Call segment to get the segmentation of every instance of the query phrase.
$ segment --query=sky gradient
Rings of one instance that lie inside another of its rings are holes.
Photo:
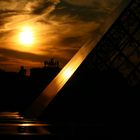
[[[101,28],[100,26],[110,14],[123,0],[0,0],[0,68],[9,71],[16,71],[20,68],[21,64],[27,68],[42,66],[44,60],[52,57],[60,61],[60,66],[63,67],[81,47],[88,39],[93,37],[94,32],[97,28]],[[24,26],[30,27],[33,32],[34,38],[34,43],[30,46],[25,46],[18,41],[18,36]]]

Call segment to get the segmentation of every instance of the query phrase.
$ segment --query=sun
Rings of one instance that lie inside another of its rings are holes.
[[[19,33],[19,43],[26,46],[31,45],[34,43],[34,34],[32,28],[29,26],[25,26],[23,27],[22,27],[21,31]]]

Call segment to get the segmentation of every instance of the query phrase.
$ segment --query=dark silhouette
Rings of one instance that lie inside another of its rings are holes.
[[[46,61],[44,61],[44,66],[36,68],[31,68],[30,71],[30,75],[28,76],[26,72],[27,71],[24,66],[21,66],[19,71],[17,72],[7,72],[1,69],[0,70],[0,82],[1,86],[0,97],[0,111],[18,111],[22,112],[23,111],[33,102],[35,98],[37,98],[42,91],[47,85],[57,74],[61,69],[58,64],[60,63],[56,60],[52,58]]]
[[[49,67],[59,67],[59,61],[58,61],[53,58],[52,58],[49,60],[44,61],[44,67],[48,66]]]

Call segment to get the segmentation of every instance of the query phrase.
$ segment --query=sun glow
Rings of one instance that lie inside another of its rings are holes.
[[[26,27],[23,27],[21,31],[19,33],[19,43],[26,46],[31,45],[34,43],[34,34],[32,28],[28,26],[24,26]]]

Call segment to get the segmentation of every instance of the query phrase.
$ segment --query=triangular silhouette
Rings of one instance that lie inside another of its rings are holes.
[[[84,46],[83,46],[60,72],[45,89],[41,94],[35,101],[27,110],[24,115],[28,118],[38,118],[40,115],[50,103],[58,93],[62,91],[63,93],[63,88],[64,88],[71,82],[75,83],[74,82],[75,79],[79,79],[77,78],[83,73],[92,77],[90,74],[96,75],[96,72],[103,72],[107,70],[111,70],[110,75],[115,75],[111,72],[117,73],[116,78],[122,78],[121,76],[128,77],[132,71],[126,68],[133,63],[129,64],[129,60],[125,53],[122,53],[121,49],[125,48],[129,48],[129,43],[132,42],[130,38],[131,38],[131,34],[129,33],[127,28],[131,28],[131,24],[130,26],[129,23],[132,19],[130,19],[134,17],[133,22],[137,21],[138,23],[134,24],[132,28],[134,28],[132,32],[138,28],[139,22],[139,21],[136,15],[137,13],[134,15],[129,12],[136,9],[132,8],[136,5],[137,5],[138,1],[134,1],[132,2],[128,1],[127,3],[123,1],[118,8],[114,10],[114,11],[109,18],[105,21],[101,27],[97,29],[92,40],[87,41]],[[78,71],[82,71],[81,72],[78,77],[78,74],[73,81],[70,81]],[[87,78],[87,84],[90,84],[90,82]],[[119,60],[120,59],[125,59],[124,62],[120,62],[124,60]],[[128,62],[128,66],[127,64],[123,65],[123,63],[125,63]],[[113,68],[116,71],[112,71]],[[109,76],[105,78],[109,79]],[[128,79],[130,83],[132,82]],[[118,59],[118,62],[116,62],[117,60]],[[90,81],[93,82],[93,80]],[[94,91],[94,89],[91,90]],[[93,72],[96,71],[95,73]]]

